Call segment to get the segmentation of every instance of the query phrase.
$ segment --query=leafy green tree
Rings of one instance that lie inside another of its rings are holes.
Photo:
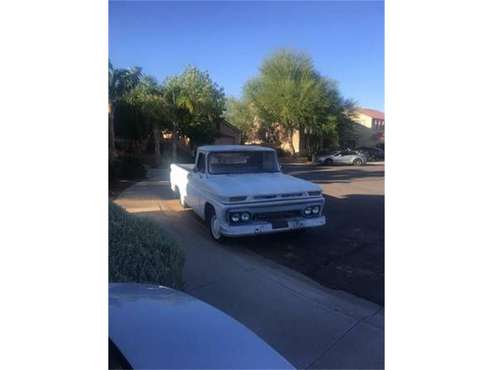
[[[321,83],[325,92],[324,98],[326,102],[325,108],[313,116],[312,124],[306,130],[306,148],[307,152],[313,154],[322,148],[332,148],[340,145],[349,146],[354,139],[354,132],[353,134],[355,104],[353,101],[343,98],[340,94],[336,82],[325,77],[321,77]]]
[[[216,126],[221,118],[225,108],[225,99],[223,89],[213,82],[207,72],[204,72],[194,67],[188,67],[182,74],[168,78],[164,81],[163,94],[165,101],[169,108],[169,117],[173,131],[173,157],[176,157],[176,140],[179,135],[185,135],[190,139],[192,147],[202,144],[211,142],[217,134]]]
[[[224,114],[225,119],[236,127],[242,131],[242,138],[251,141],[258,139],[258,132],[261,127],[258,116],[255,111],[255,106],[244,99],[237,99],[233,97],[226,98],[226,110]]]
[[[337,142],[339,138],[339,130],[342,126],[341,119],[347,119],[345,102],[341,98],[335,82],[320,75],[314,66],[310,57],[302,53],[285,50],[280,50],[265,60],[261,66],[259,76],[247,82],[244,88],[244,99],[254,105],[257,115],[264,121],[271,125],[279,125],[289,138],[290,151],[294,154],[295,150],[293,140],[293,135],[296,130],[302,135],[308,151],[313,152],[323,145],[323,139],[330,142]]]
[[[154,161],[157,167],[161,161],[160,144],[161,138],[161,133],[164,128],[169,128],[168,119],[170,108],[166,101],[165,101],[162,88],[154,78],[149,76],[144,76],[138,84],[127,96],[127,101],[139,109],[142,113],[144,120],[143,124],[146,130],[151,131],[154,144]]]
[[[246,85],[245,92],[248,99],[253,102],[258,109],[261,116],[267,121],[279,123],[283,129],[288,134],[291,153],[295,152],[293,140],[293,136],[295,129],[300,131],[313,124],[313,120],[319,116],[327,108],[326,93],[323,81],[316,71],[310,58],[305,54],[281,50],[265,60],[260,69],[260,75]]]
[[[337,127],[339,138],[339,143],[341,146],[350,147],[355,144],[356,134],[354,130],[355,124],[356,102],[350,99],[346,99],[341,102],[336,116],[337,118]]]
[[[114,112],[115,105],[129,93],[132,89],[136,87],[140,80],[142,75],[142,69],[139,67],[133,67],[129,69],[115,69],[110,61],[109,63],[108,78],[108,98],[109,120],[109,134],[110,160],[116,157],[115,148]]]

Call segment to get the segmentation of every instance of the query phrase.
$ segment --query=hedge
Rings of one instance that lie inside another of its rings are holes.
[[[131,156],[122,156],[109,161],[109,180],[110,182],[121,179],[132,180],[138,180],[144,178],[146,174],[146,169],[141,159]]]
[[[161,225],[149,219],[130,214],[114,203],[110,201],[109,206],[109,282],[133,282],[157,284],[179,289],[183,287],[182,273],[184,262],[184,254],[177,244],[169,237]]]

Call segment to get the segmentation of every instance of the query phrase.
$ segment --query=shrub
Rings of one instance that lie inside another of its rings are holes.
[[[183,288],[182,273],[184,262],[184,255],[182,251],[159,224],[149,219],[132,215],[116,204],[110,202],[109,207],[109,282],[133,282],[157,284],[174,288]]]
[[[109,170],[110,182],[117,179],[121,179],[136,180],[144,178],[146,174],[146,170],[141,160],[135,157],[131,156],[123,156],[115,159],[110,162],[109,166]]]

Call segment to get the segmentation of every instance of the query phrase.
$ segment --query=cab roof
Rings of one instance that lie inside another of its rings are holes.
[[[272,148],[255,145],[205,145],[207,146],[202,146],[198,147],[199,152],[200,151],[207,152],[214,152],[237,151],[275,151]]]

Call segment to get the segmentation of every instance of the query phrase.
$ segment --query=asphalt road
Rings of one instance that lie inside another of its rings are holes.
[[[384,164],[371,163],[363,167],[341,166],[328,167],[299,164],[282,166],[284,172],[313,182],[321,185],[326,199],[324,210],[327,221],[326,226],[297,233],[290,233],[240,239],[231,241],[240,247],[248,248],[261,255],[300,272],[327,287],[348,292],[384,306]]]

